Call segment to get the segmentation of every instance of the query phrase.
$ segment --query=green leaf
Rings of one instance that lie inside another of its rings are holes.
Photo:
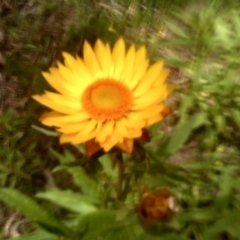
[[[186,114],[189,110],[190,109],[192,108],[195,102],[195,97],[192,95],[187,95],[185,96],[184,96],[180,107],[179,110],[180,115],[182,116]]]
[[[220,115],[215,115],[214,117],[214,121],[216,125],[217,131],[220,132],[224,132],[226,124],[226,120],[224,115],[222,115],[218,114]]]
[[[183,28],[184,27],[180,27],[178,24],[174,23],[167,21],[169,22],[166,22],[167,27],[180,38],[184,38],[182,39],[187,40],[189,37],[187,33]]]
[[[32,125],[32,128],[48,136],[52,136],[56,137],[60,135],[60,134],[54,131],[49,130],[41,127],[35,126],[37,125]]]
[[[88,176],[82,167],[78,166],[79,167],[69,167],[65,169],[73,176],[73,177],[75,184],[79,187],[80,187],[84,194],[88,195],[87,196],[99,199],[99,200],[103,198],[104,194],[103,187],[94,180]]]
[[[221,171],[221,178],[218,179],[219,188],[218,197],[216,200],[216,205],[217,205],[221,208],[227,208],[231,202],[232,201],[231,196],[233,189],[235,184],[236,178],[234,179],[233,177],[239,169],[239,167],[235,166],[223,166],[217,169],[220,171]]]
[[[66,164],[71,163],[76,161],[76,160],[72,154],[67,150],[64,151],[64,155],[61,154],[54,150],[55,149],[50,148],[50,152],[63,164]]]
[[[107,210],[102,210],[104,211],[100,211],[87,215],[86,215],[80,219],[79,229],[87,230],[82,236],[81,240],[91,240],[95,239],[102,240],[123,240],[121,239],[128,240],[137,240],[136,233],[133,228],[136,224],[139,225],[135,218],[133,222],[131,223],[124,221],[117,221],[116,218],[116,212]]]
[[[38,204],[32,199],[26,196],[18,191],[14,189],[6,188],[1,188],[0,191],[0,198],[4,203],[13,208],[33,221],[36,222],[50,232],[60,235],[67,235],[71,234],[71,232],[65,225],[60,222],[46,209]]]
[[[107,175],[108,176],[110,177],[112,181],[116,181],[116,180],[118,176],[118,169],[116,166],[114,169],[113,163],[111,157],[111,155],[109,154],[104,154],[103,156],[99,158],[99,162],[102,164],[104,171]]]
[[[189,118],[186,122],[181,125],[170,138],[165,141],[152,156],[156,156],[153,158],[158,161],[161,157],[161,159],[165,159],[173,154],[183,145],[190,135],[194,129],[200,127],[205,121],[205,114],[203,113],[197,113]]]
[[[58,240],[59,238],[59,236],[54,235],[42,230],[39,230],[37,231],[29,234],[25,234],[19,237],[10,238],[9,240]]]
[[[99,203],[97,199],[84,196],[84,195],[77,193],[75,193],[69,190],[65,190],[51,189],[46,192],[40,193],[39,193],[35,196],[45,199],[49,200],[54,203],[67,209],[76,212],[84,214],[96,211],[97,207],[93,205]]]
[[[230,108],[230,115],[234,121],[237,125],[239,128],[240,126],[240,111],[237,109],[232,108],[231,110]]]
[[[240,221],[240,212],[239,210],[235,210],[231,212],[229,212],[222,217],[222,218],[214,222],[213,226],[206,228],[206,232],[204,234],[204,239],[216,239],[216,234],[220,234],[224,232],[226,232],[230,234],[232,236],[237,238],[235,239],[239,239],[240,233],[239,223]]]

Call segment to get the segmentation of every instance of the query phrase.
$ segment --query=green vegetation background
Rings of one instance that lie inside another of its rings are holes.
[[[240,5],[238,1],[206,0],[193,1],[189,0],[59,0],[48,1],[26,0],[2,0],[0,4],[0,197],[0,238],[21,240],[94,239],[118,239],[135,240],[140,239],[189,240],[235,240],[240,239],[240,167],[240,59]],[[144,145],[132,156],[124,155],[124,194],[119,198],[114,184],[118,181],[118,173],[114,156],[106,154],[99,159],[88,159],[84,154],[83,148],[69,145],[60,146],[55,132],[40,125],[36,119],[45,109],[30,98],[32,94],[40,93],[49,88],[41,75],[41,71],[45,71],[57,61],[62,59],[61,52],[66,51],[72,54],[82,54],[82,43],[86,39],[93,44],[98,37],[112,44],[122,35],[128,44],[134,43],[138,46],[146,45],[151,60],[165,59],[165,66],[171,70],[169,82],[176,85],[176,92],[166,101],[174,110],[174,114],[149,129],[152,137],[151,142]],[[177,201],[177,212],[171,221],[158,223],[152,230],[140,224],[135,208],[139,200],[139,189],[145,186],[153,188],[166,187],[171,190]],[[148,160],[150,165],[146,170]]]

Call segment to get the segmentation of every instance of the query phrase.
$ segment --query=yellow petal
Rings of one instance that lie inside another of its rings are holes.
[[[164,90],[159,100],[162,101],[169,96],[170,92],[171,94],[173,90],[174,92],[175,86],[171,85],[165,85],[165,92]]]
[[[93,119],[89,120],[91,121],[87,121],[84,127],[81,131],[82,136],[83,135],[87,135],[94,130],[96,130],[97,122],[97,120]]]
[[[112,57],[110,45],[107,43],[106,46],[107,50],[110,54],[111,65],[110,63],[108,71],[108,77],[111,79],[116,79],[114,75],[115,68],[114,63]]]
[[[123,142],[116,145],[125,151],[129,153],[131,153],[133,149],[133,141],[132,139],[124,138]]]
[[[137,97],[141,96],[142,95],[149,90],[156,80],[157,78],[158,77],[163,65],[163,61],[159,61],[161,62],[156,63],[149,68],[146,72],[141,80],[141,81],[134,91],[134,96]]]
[[[57,131],[64,133],[78,133],[82,136],[88,135],[91,132],[95,129],[96,125],[96,120],[92,119],[88,121],[85,121],[77,123],[68,124],[62,125],[62,127]]]
[[[42,114],[38,120],[41,122],[42,122],[42,124],[49,126],[59,126],[57,125],[56,125],[52,122],[50,121],[49,123],[48,120],[45,124],[44,120],[45,122],[45,119],[52,118],[57,118],[63,116],[64,116],[64,115],[58,112],[54,111],[52,111]]]
[[[153,88],[151,89],[143,95],[140,97],[134,99],[134,101],[133,105],[137,105],[146,106],[151,105],[157,101],[158,101],[161,96],[162,96],[163,92],[165,92],[165,88],[164,90],[157,88]]]
[[[107,121],[106,123],[102,123],[97,131],[96,141],[97,140],[99,142],[104,142],[106,140],[107,136],[111,136],[111,135],[113,131],[114,121]]]
[[[44,105],[58,112],[65,114],[72,114],[77,112],[77,110],[75,109],[64,106],[56,102],[55,102],[48,98],[44,95],[43,96],[37,95],[33,95],[32,98]]]
[[[123,141],[123,137],[121,133],[120,133],[116,127],[116,125],[114,125],[112,135],[110,136],[113,141],[118,142],[122,142]]]
[[[116,127],[119,132],[125,137],[129,136],[128,135],[127,127],[126,126],[122,120],[120,118],[120,120],[116,122]]]
[[[82,78],[84,82],[88,83],[88,84],[93,82],[94,81],[93,77],[84,63],[82,59],[77,56],[76,59],[76,65],[75,70]]]
[[[81,133],[77,133],[63,134],[60,138],[60,142],[61,144],[64,143],[70,142],[74,144],[79,144],[87,141],[95,137],[96,133],[96,130],[93,130],[92,132],[87,135],[81,135]]]
[[[145,46],[141,46],[136,52],[135,56],[135,60],[133,68],[133,74],[131,77],[130,85],[128,85],[132,88],[130,89],[134,89],[135,87],[139,82],[146,71],[147,67],[148,67],[149,61],[150,60],[146,59],[146,48]]]
[[[91,83],[93,82],[93,78],[90,74],[84,63],[83,63],[81,59],[76,59],[71,55],[65,52],[64,52],[62,53],[65,60],[65,62],[64,60],[67,70],[68,68],[71,73],[72,79],[72,84],[76,85],[77,86],[81,89],[83,89]],[[62,71],[59,68],[60,72]]]
[[[128,138],[137,138],[141,136],[142,135],[142,131],[141,128],[136,129],[138,128],[131,128],[129,129],[128,130]]]
[[[137,69],[131,78],[131,80],[128,84],[128,86],[129,86],[131,90],[135,89],[135,88],[141,81],[141,80],[147,69],[148,68],[149,60],[147,60],[149,59],[145,60],[139,63],[139,65]]]
[[[108,136],[104,142],[99,144],[101,145],[102,149],[103,148],[105,152],[107,152],[113,148],[117,143],[117,142],[112,139],[112,138]]]
[[[155,98],[155,101],[153,101],[154,99],[151,100],[151,104],[159,103],[161,102],[168,97],[168,95],[176,88],[172,85],[163,85],[159,88],[160,87],[156,87],[157,90],[157,88],[161,89],[161,91],[158,98]],[[145,106],[149,106],[150,102],[150,101],[147,100],[147,97],[146,100],[147,101],[140,103],[140,100],[138,103],[138,98],[133,104],[132,109],[141,109],[147,107]]]
[[[145,126],[145,123],[143,119],[138,119],[133,117],[133,119],[127,115],[127,117],[126,115],[123,119],[122,117],[121,120],[127,128],[142,128],[142,126]]]
[[[75,133],[82,132],[83,129],[85,129],[89,121],[82,121],[84,122],[75,123],[67,124],[63,124],[60,126],[62,127],[56,130],[59,131],[59,132],[68,134],[69,133]],[[83,134],[81,135],[85,135],[87,134]]]
[[[153,87],[155,87],[159,86],[160,87],[163,83],[164,85],[164,83],[166,79],[170,73],[170,71],[168,70],[163,70],[159,75],[156,81],[154,82]]]
[[[43,124],[48,125],[45,123],[56,123],[52,125],[59,126],[60,126],[63,124],[70,124],[75,123],[82,122],[89,119],[90,117],[86,112],[82,111],[75,114],[68,115],[64,115],[56,112],[52,112],[46,113],[41,116],[39,120],[43,122]]]
[[[147,120],[147,126],[151,125],[162,120],[163,118],[164,117],[160,114],[158,114],[152,117]]]
[[[50,73],[44,72],[42,72],[43,75],[47,82],[55,89],[60,93],[67,96],[74,97],[78,97],[78,93],[77,95],[76,92],[75,88],[71,85],[67,83],[59,76],[59,77],[54,75]]]
[[[103,150],[108,151],[118,143],[121,143],[123,141],[123,137],[121,135],[118,131],[116,127],[114,127],[111,135],[106,138],[105,141],[100,143],[100,145],[105,149]]]
[[[60,117],[64,116],[68,116],[70,115],[65,115],[55,111],[49,111],[51,112],[47,112],[41,115],[42,116],[38,119],[41,121],[47,118],[57,118],[58,119]]]
[[[75,91],[82,90],[83,90],[82,88],[86,86],[86,82],[84,85],[84,82],[78,74],[74,74],[73,72],[63,65],[61,63],[57,62],[58,68],[61,74],[65,80],[65,81],[74,86],[75,86]],[[79,92],[78,95],[80,95]]]
[[[112,58],[110,48],[106,46],[98,39],[95,45],[94,51],[96,55],[96,57],[98,61],[103,73],[103,77],[108,77],[109,72],[110,68],[112,65]]]
[[[135,49],[134,45],[131,45],[131,46],[128,51],[126,55],[126,56],[123,69],[121,79],[125,82],[127,83],[130,82],[130,77],[133,75],[135,58]]]
[[[72,97],[74,97],[79,98],[80,94],[80,91],[77,91],[76,86],[73,85],[69,82],[64,79],[58,68],[50,68],[49,70],[51,74],[55,81],[60,81],[61,83],[68,92],[70,92]]]
[[[114,73],[113,78],[118,79],[120,79],[122,72],[124,64],[125,56],[125,44],[123,39],[121,37],[116,43],[114,46],[112,53],[112,57],[114,65]]]
[[[77,99],[66,96],[56,93],[45,91],[45,96],[54,102],[58,102],[57,103],[67,107],[69,107],[73,109],[80,110],[82,109],[81,104],[81,102]]]
[[[146,57],[146,48],[147,47],[143,46],[139,48],[136,53],[135,62],[134,67],[137,68],[138,68],[139,64],[140,63],[144,61],[145,61]]]
[[[62,52],[62,54],[64,58],[64,62],[66,66],[66,67],[71,69],[73,65],[74,67],[76,60],[71,54],[70,54],[66,52]]]
[[[150,118],[155,115],[159,113],[164,109],[164,105],[163,105],[157,104],[159,105],[152,105],[142,110],[138,111],[132,112],[132,115],[135,117],[133,118],[140,119],[146,119]]]
[[[73,93],[67,88],[65,84],[53,75],[49,73],[45,72],[42,72],[42,74],[48,83],[55,89],[60,93],[64,95],[71,96],[75,96],[75,94],[71,94]]]
[[[127,124],[126,122],[125,125],[130,128],[143,128],[146,124],[146,123],[144,119],[138,119],[140,118],[133,113],[135,112],[132,112],[128,114],[124,119],[126,119]]]
[[[83,48],[84,62],[86,66],[91,74],[95,79],[100,78],[102,78],[102,71],[100,67],[95,54],[93,50],[87,41],[85,41],[84,44]]]

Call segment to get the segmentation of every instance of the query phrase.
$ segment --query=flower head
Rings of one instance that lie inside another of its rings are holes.
[[[62,133],[60,139],[60,143],[70,142],[76,144],[87,142],[93,142],[106,151],[108,151],[115,146],[117,146],[131,153],[133,146],[133,139],[141,137],[143,128],[161,120],[169,109],[161,102],[170,94],[174,87],[164,84],[165,80],[169,73],[167,70],[162,70],[163,64],[162,60],[149,67],[149,61],[146,57],[146,50],[144,46],[136,50],[134,44],[126,51],[124,41],[120,37],[111,51],[111,47],[98,39],[93,49],[86,41],[83,47],[83,58],[74,57],[67,53],[63,52],[64,64],[58,63],[58,68],[50,68],[48,72],[43,72],[43,75],[47,81],[58,93],[46,91],[44,95],[33,95],[34,99],[53,110],[44,114],[39,118],[43,125],[56,127],[58,132]]]

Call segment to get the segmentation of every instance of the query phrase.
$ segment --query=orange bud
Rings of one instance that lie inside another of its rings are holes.
[[[168,189],[164,188],[163,188],[153,191],[149,188],[145,188],[141,197],[140,203],[138,206],[138,213],[140,218],[145,226],[151,225],[153,223],[166,221],[171,219],[175,213],[174,208],[173,210],[170,202],[172,197]]]

